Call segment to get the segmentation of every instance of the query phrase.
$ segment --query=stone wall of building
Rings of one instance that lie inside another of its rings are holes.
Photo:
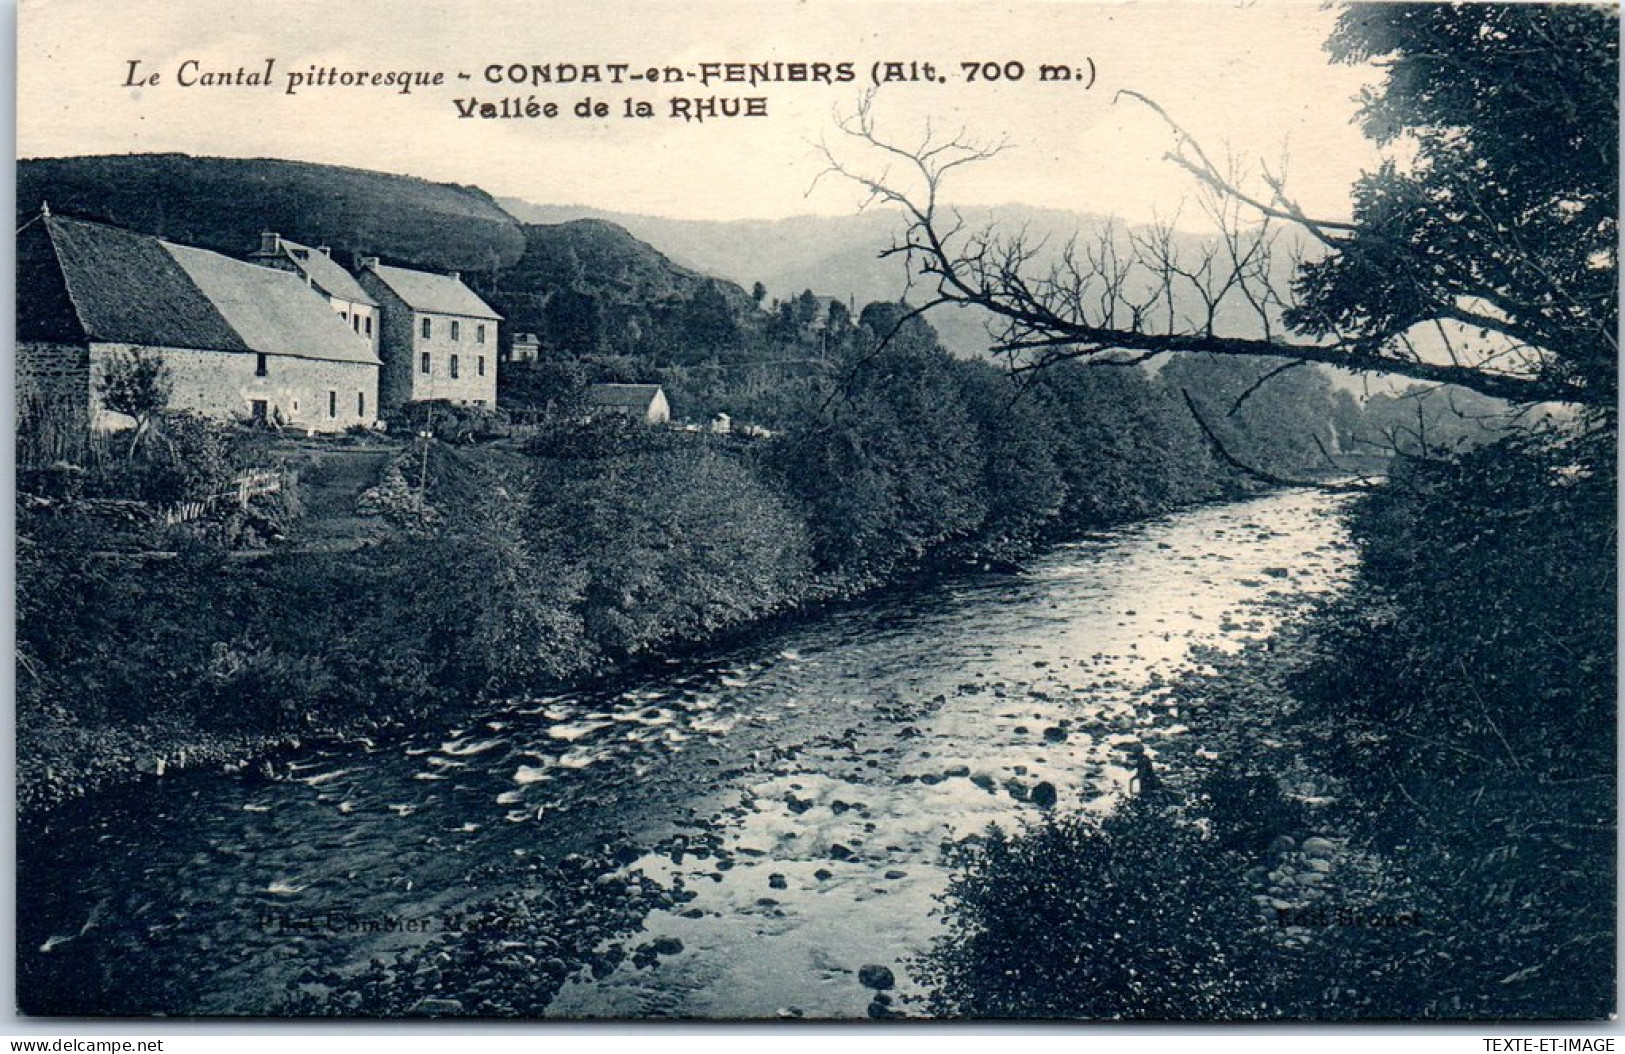
[[[441,400],[492,407],[496,406],[497,325],[494,321],[455,316],[413,312],[412,398],[419,400]],[[430,336],[423,336],[423,320],[430,322]],[[430,368],[426,374],[422,368],[425,354]],[[481,326],[484,330],[484,342],[477,340]]]
[[[379,354],[383,363],[380,373],[380,394],[385,408],[394,408],[414,399],[412,379],[412,311],[386,285],[364,270],[359,276],[364,288],[380,303]]]
[[[495,407],[499,323],[495,320],[419,312],[412,309],[376,276],[365,269],[357,276],[363,287],[381,306],[379,353],[384,362],[380,384],[385,407],[394,407],[410,401],[447,400],[455,403]],[[424,338],[422,328],[425,317],[430,321],[430,335]],[[423,370],[425,353],[428,357],[428,371]],[[451,338],[455,322],[458,339]],[[454,356],[457,376],[452,377]]]
[[[128,426],[128,418],[103,409],[95,395],[96,383],[109,362],[134,351],[161,356],[171,375],[170,409],[191,411],[219,419],[251,420],[259,409],[267,420],[280,419],[286,426],[319,432],[339,432],[357,425],[374,426],[379,410],[377,366],[275,355],[264,355],[264,376],[258,374],[261,356],[255,354],[171,348],[133,348],[129,345],[95,344],[90,351],[90,391],[93,423],[102,429]]]
[[[34,342],[19,342],[16,347],[15,385],[17,405],[22,406],[31,400],[42,399],[53,402],[61,400],[83,403],[89,397],[90,388],[89,349],[83,345]]]

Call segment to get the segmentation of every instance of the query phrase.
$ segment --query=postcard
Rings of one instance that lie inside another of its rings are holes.
[[[16,256],[16,1007],[28,1017],[1120,1021],[1599,1021],[1615,1013],[1619,10],[1582,4],[852,0],[563,3],[23,0],[18,14]]]

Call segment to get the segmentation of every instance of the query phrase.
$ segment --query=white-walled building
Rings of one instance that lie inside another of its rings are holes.
[[[379,303],[381,318],[379,351],[382,360],[381,395],[389,408],[413,401],[444,400],[467,405],[495,407],[499,315],[462,282],[459,273],[444,275],[384,265],[369,257],[357,277],[363,289]]]

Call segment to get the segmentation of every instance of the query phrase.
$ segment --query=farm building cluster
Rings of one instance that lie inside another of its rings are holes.
[[[84,408],[91,426],[107,430],[129,422],[101,406],[99,379],[110,363],[132,356],[159,356],[170,374],[170,408],[228,420],[249,420],[307,431],[329,433],[377,425],[382,413],[407,402],[441,399],[468,406],[496,406],[499,315],[456,275],[383,265],[377,258],[364,258],[353,275],[323,247],[310,247],[267,233],[243,260],[98,222],[52,214],[44,208],[18,232],[17,399],[44,399]]]

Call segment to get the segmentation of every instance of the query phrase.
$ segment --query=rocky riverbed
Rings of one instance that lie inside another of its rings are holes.
[[[136,788],[120,799],[61,809],[21,836],[20,975],[23,1005],[37,1012],[544,1014],[559,1016],[854,1017],[917,1013],[922,994],[907,965],[941,930],[935,911],[954,847],[1056,810],[1109,809],[1132,776],[1135,751],[1167,770],[1185,752],[1225,750],[1224,736],[1192,719],[1202,705],[1181,688],[1189,672],[1276,632],[1284,620],[1345,583],[1353,560],[1333,496],[1287,491],[1229,506],[1194,510],[1057,548],[1016,574],[975,575],[830,615],[710,659],[671,663],[668,674],[606,692],[512,701],[455,726],[296,750],[270,783],[246,773],[191,772]],[[1259,897],[1313,888],[1337,856],[1296,840],[1261,881]]]

